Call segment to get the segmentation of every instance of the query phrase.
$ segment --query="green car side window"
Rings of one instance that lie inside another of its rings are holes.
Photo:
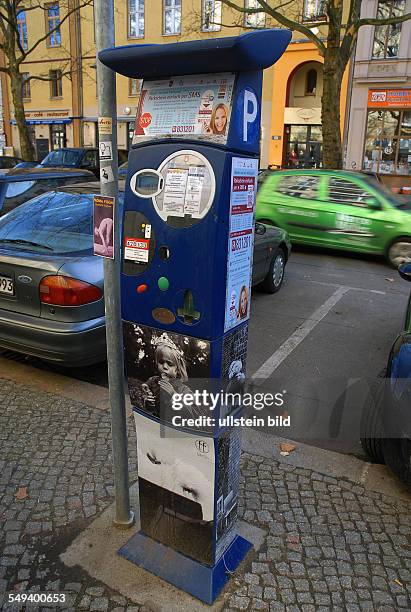
[[[280,178],[275,191],[284,195],[306,199],[316,199],[318,195],[319,176],[301,175],[285,175]]]
[[[372,194],[355,183],[342,178],[331,177],[329,181],[329,200],[335,203],[351,205],[361,207],[368,208],[372,200],[374,200]]]

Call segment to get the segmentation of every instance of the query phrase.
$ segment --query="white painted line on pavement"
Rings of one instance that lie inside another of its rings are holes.
[[[297,329],[263,364],[252,376],[252,380],[259,380],[262,382],[270,376],[291,353],[308,335],[350,289],[350,287],[340,286],[330,297],[326,302],[322,305],[308,318],[300,325]]]
[[[385,295],[388,293],[384,291],[364,288],[348,286],[337,283],[321,281],[319,281],[305,278],[301,279],[311,283],[319,284],[324,286],[341,287],[345,287],[349,290],[367,292],[375,293],[381,295]]]

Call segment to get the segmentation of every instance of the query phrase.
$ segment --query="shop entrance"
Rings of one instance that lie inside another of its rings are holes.
[[[66,147],[66,126],[63,124],[53,124],[50,126],[51,146],[51,150],[55,150]]]
[[[318,168],[322,166],[322,125],[289,125],[285,127],[286,140],[285,145],[285,167],[290,168]]]

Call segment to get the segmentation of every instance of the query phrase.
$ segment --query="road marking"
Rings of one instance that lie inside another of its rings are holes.
[[[342,285],[338,283],[329,282],[313,280],[312,279],[308,279],[304,277],[305,278],[301,279],[311,283],[319,284],[324,286],[341,287],[345,287],[349,290],[367,292],[369,292],[381,295],[387,295],[387,292],[385,291],[369,289],[358,287],[354,287],[350,286]],[[398,293],[396,292],[389,292],[392,293]]]
[[[252,380],[260,379],[261,383],[271,375],[291,353],[310,333],[350,289],[349,287],[341,286],[330,296],[327,301],[316,310],[310,317],[306,319],[288,339],[278,348],[252,376]]]

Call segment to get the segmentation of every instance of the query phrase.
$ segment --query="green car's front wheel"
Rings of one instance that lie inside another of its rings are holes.
[[[389,247],[386,255],[388,262],[393,268],[397,269],[402,264],[411,262],[411,238],[406,237],[402,237],[395,240]]]

